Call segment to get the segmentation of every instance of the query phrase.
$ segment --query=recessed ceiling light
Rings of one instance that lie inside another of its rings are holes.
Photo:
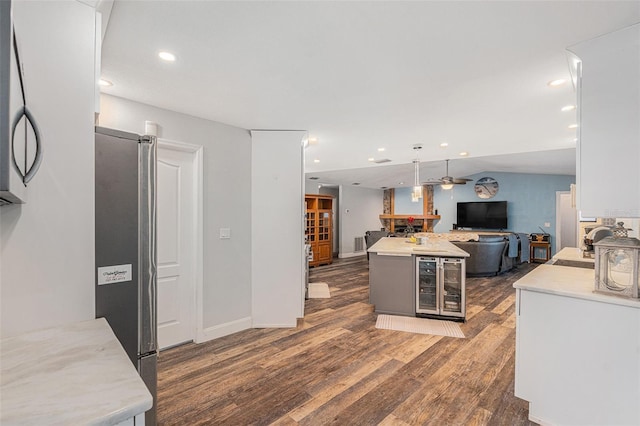
[[[313,176],[308,178],[311,180],[319,180],[319,177]]]
[[[105,79],[100,78],[102,79],[99,79],[99,85],[103,87],[108,87],[113,85],[114,84],[110,81]]]
[[[579,126],[576,124],[572,124],[567,127],[570,129],[575,129]]]
[[[446,142],[442,142],[441,144],[440,142],[440,147],[443,148],[444,148],[448,147],[448,143]]]
[[[310,145],[314,145],[318,143],[318,138],[316,137],[310,137],[308,138],[308,142]]]
[[[314,163],[318,163],[321,161],[318,159],[314,159],[313,161]]]
[[[383,147],[381,148],[376,149],[379,151],[377,152],[384,152],[385,150],[385,148]]]
[[[359,182],[355,182],[351,184],[355,186],[357,186],[361,184]]]
[[[162,59],[169,62],[173,62],[176,60],[176,56],[170,52],[162,51],[158,53],[158,56]]]
[[[578,139],[576,138],[575,137],[572,141],[575,143],[577,143]]]
[[[555,79],[557,80],[552,80],[547,83],[549,87],[557,87],[562,85],[566,83],[568,81],[565,79]]]
[[[369,162],[374,162],[375,160],[375,158],[371,157],[369,158],[368,159]]]
[[[468,156],[469,154],[468,152],[464,151],[462,152],[460,152],[459,155],[462,156]]]
[[[576,108],[576,106],[574,105],[568,105],[561,108],[561,111],[565,112],[575,110]]]

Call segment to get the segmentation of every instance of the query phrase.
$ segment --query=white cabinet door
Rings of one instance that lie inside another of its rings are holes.
[[[640,309],[636,308],[546,293],[518,289],[516,305],[516,345],[515,396],[530,402],[529,419],[540,424],[575,425],[623,425],[640,424],[640,409],[637,404],[640,397],[640,360],[638,350],[640,342]]]
[[[584,217],[640,217],[640,126],[637,121],[640,116],[640,23],[626,28],[576,45],[569,48],[581,60],[578,69],[578,115],[579,119],[577,160],[578,206]]]

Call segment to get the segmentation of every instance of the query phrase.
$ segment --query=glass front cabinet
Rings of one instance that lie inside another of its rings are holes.
[[[466,314],[465,299],[465,264],[464,259],[458,258],[426,257],[420,256],[416,258],[416,316],[438,316],[464,320]]]

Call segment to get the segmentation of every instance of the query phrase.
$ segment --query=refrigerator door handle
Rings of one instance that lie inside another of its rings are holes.
[[[40,132],[34,117],[26,105],[19,110],[14,119],[12,125],[12,136],[11,140],[12,148],[11,152],[13,164],[17,172],[20,176],[25,186],[28,184],[38,171],[42,162],[43,156],[43,151]],[[26,160],[25,158],[24,172],[21,168],[16,159],[15,135],[18,125],[23,117],[24,117],[32,129],[35,137],[35,147],[36,151],[31,165],[26,164]]]
[[[156,138],[152,136],[142,136],[139,140],[139,174],[140,178],[139,195],[139,248],[139,267],[140,281],[139,292],[139,355],[152,353],[157,351],[157,263],[156,238],[157,227],[156,192],[156,167],[157,147]]]

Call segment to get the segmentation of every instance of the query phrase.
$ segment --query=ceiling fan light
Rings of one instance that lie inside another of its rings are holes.
[[[441,189],[445,190],[449,190],[453,188],[454,184],[442,184],[441,187]]]

